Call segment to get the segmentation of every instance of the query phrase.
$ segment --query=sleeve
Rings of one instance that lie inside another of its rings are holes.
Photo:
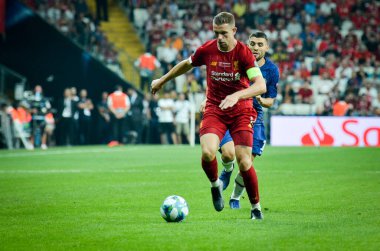
[[[269,98],[276,98],[277,94],[277,88],[279,80],[279,71],[277,67],[275,65],[270,72],[271,72],[270,78],[267,81],[267,92],[265,96]]]
[[[244,49],[242,54],[240,57],[240,59],[242,63],[243,70],[246,72],[250,69],[256,67],[256,63],[255,65],[256,59],[249,48],[245,45],[244,44]]]
[[[202,46],[195,51],[193,55],[191,55],[189,59],[192,66],[196,67],[198,66],[205,65],[205,61],[204,56],[206,54],[205,52],[205,48],[206,47]]]

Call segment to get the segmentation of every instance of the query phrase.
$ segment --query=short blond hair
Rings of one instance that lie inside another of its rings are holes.
[[[228,24],[234,26],[235,26],[235,20],[234,15],[228,12],[221,12],[215,16],[213,20],[213,24],[217,25]]]

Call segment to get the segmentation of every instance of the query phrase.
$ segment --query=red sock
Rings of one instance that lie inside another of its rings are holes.
[[[240,171],[241,175],[242,175],[248,196],[251,203],[251,204],[255,204],[259,202],[259,196],[258,181],[256,173],[254,167],[252,166],[251,168],[246,171]]]
[[[210,162],[206,162],[206,161],[202,159],[202,167],[207,176],[211,183],[217,180],[218,178],[218,164],[216,158],[216,157]]]

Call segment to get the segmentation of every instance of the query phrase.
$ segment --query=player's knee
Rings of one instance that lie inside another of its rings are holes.
[[[229,151],[222,151],[222,157],[221,157],[224,163],[225,161],[225,163],[233,161],[235,158],[235,152],[233,151],[227,150]]]
[[[209,148],[204,148],[206,149],[202,149],[202,159],[208,162],[213,160],[215,157],[215,151],[213,151],[213,150]]]
[[[252,165],[251,159],[250,156],[246,156],[248,157],[244,157],[237,160],[238,161],[239,169],[242,171],[247,171]]]

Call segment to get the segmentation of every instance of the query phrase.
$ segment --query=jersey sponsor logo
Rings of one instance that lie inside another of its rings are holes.
[[[231,67],[231,63],[227,62],[219,62],[218,66],[219,64],[219,67],[227,68]]]
[[[332,146],[334,142],[334,139],[332,135],[328,134],[325,130],[324,126],[322,124],[319,119],[317,121],[317,125],[312,127],[312,132],[310,132],[302,136],[301,141],[303,146],[320,146],[318,145],[325,146]]]
[[[212,79],[216,81],[223,81],[227,82],[234,81],[235,79],[234,73],[230,72],[223,72],[211,71],[211,79]]]
[[[240,73],[238,72],[236,73],[235,74],[235,80],[240,80]]]

